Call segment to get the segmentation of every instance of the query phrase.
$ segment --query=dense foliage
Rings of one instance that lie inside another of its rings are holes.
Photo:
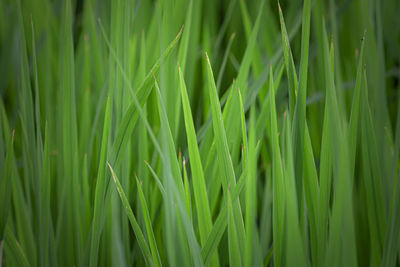
[[[0,0],[0,266],[332,266],[398,266],[400,258],[400,187],[399,174],[400,116],[399,93],[400,61],[400,2],[396,0],[306,0],[302,1],[246,0],[136,0]]]

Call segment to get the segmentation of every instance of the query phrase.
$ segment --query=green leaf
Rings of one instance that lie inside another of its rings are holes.
[[[278,131],[276,115],[275,97],[274,90],[270,90],[270,103],[271,125],[271,141],[273,157],[272,158],[273,191],[273,223],[274,261],[274,265],[278,266],[282,266],[284,264],[283,262],[284,252],[283,254],[284,245],[283,241],[285,212],[285,189],[283,169],[281,159],[281,155],[279,146]],[[270,88],[273,89],[274,85],[272,71],[272,64],[270,67]]]
[[[201,254],[206,266],[208,265],[218,246],[221,240],[222,236],[225,231],[227,224],[228,219],[227,210],[227,206],[223,206],[216,220],[204,246],[203,246]],[[232,191],[231,195],[232,201],[236,201],[242,190],[245,184],[246,175],[242,174],[236,186]]]
[[[154,265],[155,267],[155,263],[151,253],[148,245],[143,234],[143,233],[138,224],[135,216],[129,204],[129,202],[122,187],[109,162],[107,162],[107,164],[111,173],[114,182],[124,207],[127,217],[128,217],[132,227],[132,229],[134,233],[139,244],[139,246],[146,261],[148,265],[152,266]]]
[[[225,192],[227,192],[228,186],[236,186],[236,181],[235,174],[226,136],[219,100],[217,94],[214,78],[211,67],[209,59],[207,53],[206,55],[208,66],[207,76],[208,78],[208,89],[210,100],[211,109],[215,141],[217,145],[217,154],[219,165],[221,169],[223,178],[222,177],[222,182]],[[240,205],[239,201],[233,201],[233,208],[235,220],[236,228],[237,226],[239,246],[244,246],[245,240],[245,236],[243,219]],[[245,250],[241,247],[241,253]]]
[[[305,252],[304,243],[300,229],[300,225],[299,220],[297,206],[297,196],[295,187],[294,172],[294,168],[292,148],[291,132],[290,117],[285,113],[284,123],[286,123],[285,134],[285,175],[286,217],[287,221],[286,226],[287,246],[286,264],[289,266],[307,266],[307,258]],[[314,240],[310,241],[314,243]]]
[[[382,258],[382,253],[386,228],[386,213],[383,198],[382,181],[381,179],[382,175],[378,161],[377,141],[375,135],[375,131],[368,99],[368,88],[366,76],[366,72],[364,70],[364,81],[363,104],[363,118],[361,119],[362,137],[362,151],[363,173],[363,181],[365,189],[370,236],[371,240],[371,261],[375,264],[381,264]]]
[[[365,36],[365,32],[361,42],[361,48],[359,56],[359,60],[357,70],[357,74],[353,97],[352,106],[349,124],[349,130],[350,152],[350,161],[351,159],[350,166],[351,170],[350,173],[353,177],[355,167],[354,164],[356,155],[357,135],[359,124],[360,119],[359,119],[361,99],[361,88],[362,76],[363,58],[364,52]]]
[[[122,151],[126,149],[126,145],[132,133],[137,120],[139,115],[135,103],[130,103],[118,127],[116,132],[116,136],[112,147],[112,151],[110,159],[113,166],[118,167],[121,160],[120,157]],[[172,52],[176,45],[181,35],[183,27],[175,38],[170,44],[153,66],[146,76],[144,80],[139,87],[136,94],[140,104],[143,106],[151,92],[154,81],[153,75],[156,75],[158,72],[161,64],[168,56]],[[126,78],[125,81],[129,81],[125,75],[122,76]],[[104,30],[102,27],[103,35],[105,36]],[[106,36],[104,40],[107,40]],[[119,63],[120,68],[122,68]]]
[[[143,192],[141,182],[140,183],[138,179],[136,176],[136,180],[139,193],[139,198],[141,203],[143,215],[145,220],[146,229],[148,241],[149,241],[152,258],[155,264],[155,266],[161,266],[161,262],[157,247],[155,238],[152,225],[151,220],[147,206],[146,200]],[[114,181],[114,183],[117,179],[114,174],[113,177]],[[108,164],[111,171],[113,172],[111,166]],[[120,195],[121,199],[123,198],[121,192]],[[123,192],[121,187],[120,189],[122,193]]]
[[[296,190],[298,194],[298,202],[300,209],[300,217],[302,217],[303,201],[303,187],[304,151],[306,119],[306,107],[307,85],[308,67],[309,49],[310,27],[311,5],[311,0],[305,0],[303,7],[302,27],[301,42],[301,57],[299,73],[299,80],[298,91],[293,119],[293,138],[295,170],[296,186]]]
[[[258,240],[257,221],[256,223],[257,215],[257,157],[256,142],[255,119],[255,106],[253,106],[251,110],[250,118],[249,139],[249,153],[248,164],[245,164],[246,167],[243,172],[246,177],[247,175],[246,194],[246,215],[245,219],[246,229],[246,243],[244,261],[244,266],[254,266],[261,259],[257,259],[257,255],[256,252],[259,245],[257,241]],[[245,125],[243,128],[244,140],[246,139],[246,130]],[[244,123],[244,115],[242,119],[243,119],[242,123]],[[243,108],[241,100],[241,108]],[[244,149],[247,149],[247,145],[246,145]]]
[[[208,199],[206,186],[199,150],[197,144],[197,140],[190,105],[185,83],[181,69],[179,67],[180,88],[185,121],[185,125],[188,143],[189,156],[192,173],[193,188],[198,219],[200,236],[201,243],[203,246],[211,230],[212,226],[211,216]],[[218,262],[216,258],[214,264]]]
[[[40,190],[39,221],[39,225],[40,261],[40,266],[50,266],[49,260],[50,246],[50,231],[52,222],[51,220],[50,213],[51,197],[50,199],[51,191],[50,162],[49,147],[50,137],[49,139],[47,122],[46,121],[45,130],[45,141],[43,150],[44,152],[42,172],[42,176],[40,180]]]
[[[229,217],[228,226],[228,232],[229,254],[229,258],[230,266],[242,266],[241,259],[238,242],[237,232],[235,224],[235,220],[233,214],[232,202],[230,194],[230,192],[228,192],[228,219]]]
[[[182,162],[183,168],[184,177],[185,195],[185,200],[186,204],[187,212],[191,219],[192,219],[192,215],[191,208],[192,204],[191,203],[191,197],[189,184],[187,175],[186,166],[186,161],[184,157],[183,160],[183,164]]]
[[[4,251],[7,258],[7,265],[12,266],[17,266],[26,267],[31,266],[19,242],[17,241],[15,236],[10,227],[6,227],[5,234],[5,236]],[[1,262],[2,258],[1,260],[0,258],[0,264]]]
[[[288,79],[289,81],[289,85],[288,89],[289,95],[289,107],[291,118],[293,118],[294,113],[297,94],[298,83],[296,71],[290,46],[289,39],[287,32],[286,27],[284,20],[282,11],[279,2],[278,3],[279,15],[280,19],[281,29],[282,41],[284,57],[284,61]]]
[[[96,266],[98,258],[98,250],[101,232],[101,214],[105,206],[104,201],[106,189],[106,179],[105,172],[107,157],[109,135],[110,121],[110,98],[107,98],[107,102],[106,106],[104,123],[102,140],[100,154],[100,160],[98,169],[97,180],[95,190],[94,209],[92,225],[92,230],[90,250],[90,266]]]
[[[7,152],[5,162],[5,166],[2,175],[0,179],[0,200],[2,204],[0,208],[0,241],[3,241],[5,233],[7,221],[8,221],[8,216],[10,208],[11,198],[11,192],[12,192],[11,188],[12,184],[11,185],[11,180],[16,178],[14,167],[15,156],[14,155],[14,135],[15,131],[11,132],[11,137],[8,141],[7,148]],[[4,121],[7,119],[3,117]]]

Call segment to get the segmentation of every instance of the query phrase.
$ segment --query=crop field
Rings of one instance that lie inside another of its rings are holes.
[[[224,0],[0,0],[0,266],[77,266],[211,266],[297,266],[400,266],[400,0]]]

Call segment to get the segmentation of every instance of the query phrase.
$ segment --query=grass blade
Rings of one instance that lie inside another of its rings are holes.
[[[135,216],[129,204],[129,202],[116,175],[115,174],[113,169],[109,163],[107,162],[108,167],[110,171],[117,190],[122,202],[126,213],[128,217],[132,227],[132,229],[136,237],[139,244],[139,246],[148,265],[153,266],[154,262],[149,247],[141,230],[139,225],[138,224]]]
[[[144,194],[142,188],[141,181],[140,183],[138,179],[136,176],[136,180],[139,193],[139,198],[142,206],[142,210],[145,221],[147,236],[149,243],[152,256],[153,261],[154,259],[155,266],[161,266],[160,256],[159,255],[158,251],[151,221]],[[117,179],[115,175],[112,175],[115,183]],[[112,172],[112,167],[108,164],[109,167]],[[121,199],[123,198],[121,193],[120,192]],[[122,188],[119,189],[122,193]]]
[[[275,97],[274,90],[270,90],[271,133],[271,138],[273,155],[272,162],[273,186],[273,223],[274,261],[274,265],[279,266],[284,265],[283,260],[284,255],[283,250],[284,248],[283,237],[285,206],[285,189],[283,171],[279,146],[278,132],[276,114]],[[270,89],[274,88],[272,65],[270,67]]]
[[[101,212],[104,208],[104,201],[106,189],[106,179],[105,172],[107,157],[109,135],[110,121],[110,98],[107,98],[107,102],[106,106],[105,115],[101,148],[100,153],[100,160],[98,169],[97,180],[95,190],[94,211],[92,225],[92,230],[90,250],[90,266],[96,266],[98,259],[98,248],[100,239],[101,227],[100,219],[101,215]]]
[[[180,87],[184,114],[188,145],[192,174],[194,192],[196,207],[199,223],[199,228],[201,244],[204,245],[205,241],[211,230],[212,226],[211,216],[207,194],[206,186],[199,150],[197,145],[197,141],[192,115],[185,83],[181,69],[179,67]],[[217,259],[215,258],[214,264],[217,264]]]
[[[235,174],[231,157],[229,150],[227,139],[223,122],[222,115],[218,98],[214,79],[209,59],[207,53],[206,55],[208,66],[208,70],[207,74],[208,80],[208,90],[210,99],[212,115],[213,126],[216,144],[217,144],[217,153],[218,157],[219,165],[222,170],[223,177],[222,181],[225,193],[228,188],[228,185],[232,186],[236,186],[236,181]],[[235,223],[238,230],[238,234],[239,246],[244,246],[245,237],[243,219],[240,204],[238,201],[233,202],[233,207],[235,219]],[[241,253],[245,250],[241,247]]]
[[[296,190],[298,194],[298,202],[300,209],[300,217],[302,217],[303,201],[302,195],[304,162],[303,158],[304,154],[304,142],[306,119],[306,107],[307,85],[308,65],[309,49],[311,4],[311,0],[305,0],[303,8],[302,28],[301,41],[301,59],[300,63],[298,93],[297,95],[295,109],[293,117],[293,137],[295,170],[296,184]]]
[[[235,220],[233,214],[232,202],[231,199],[230,192],[228,192],[228,219],[229,217],[228,226],[228,232],[229,254],[229,258],[230,266],[242,266],[238,242],[236,226],[235,225]]]
[[[289,95],[289,107],[291,118],[293,118],[294,113],[297,94],[297,90],[298,84],[296,71],[290,46],[289,39],[286,29],[286,26],[284,21],[283,14],[279,2],[278,3],[279,15],[280,19],[282,40],[284,57],[284,61],[288,79],[289,81],[289,89],[288,87]]]

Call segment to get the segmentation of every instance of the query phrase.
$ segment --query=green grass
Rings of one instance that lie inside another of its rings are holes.
[[[399,0],[316,1],[222,0],[91,1],[69,0],[2,0],[0,6],[0,266],[398,266],[400,262],[400,183],[399,179],[400,115],[400,52]]]

